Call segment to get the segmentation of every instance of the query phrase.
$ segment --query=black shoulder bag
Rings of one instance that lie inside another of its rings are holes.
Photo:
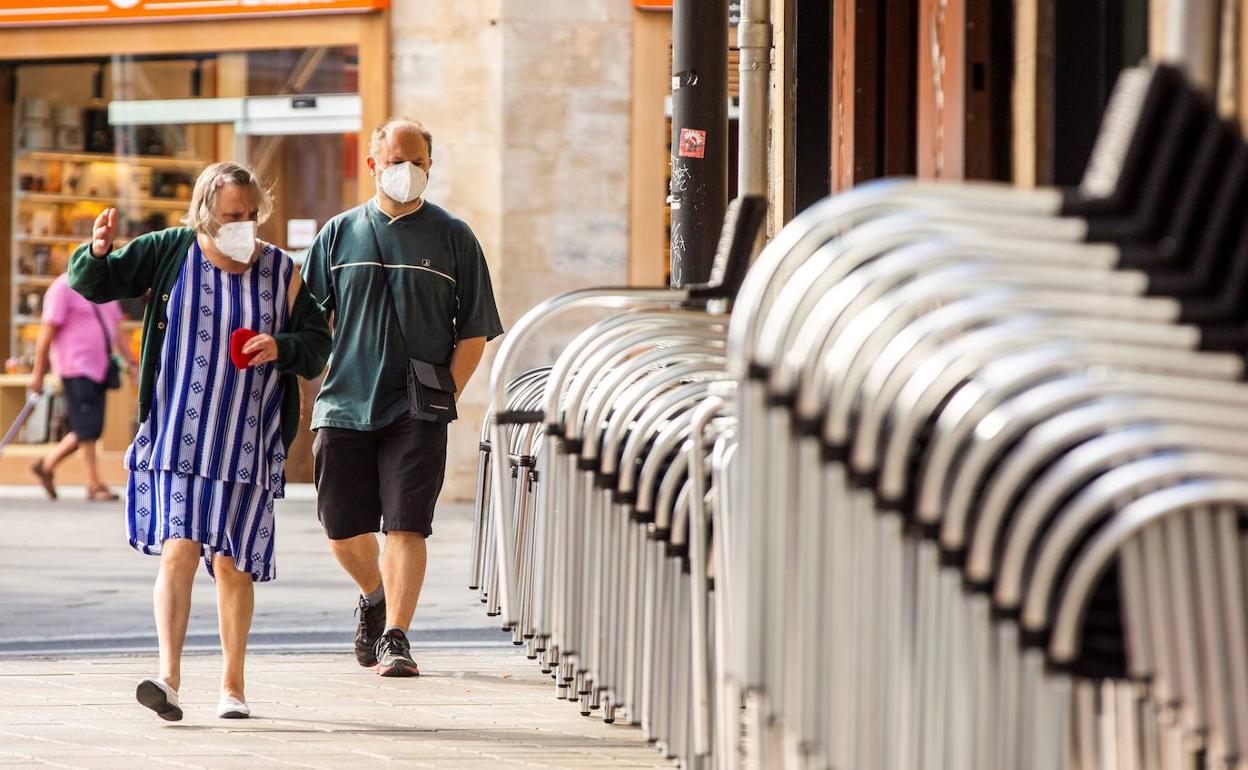
[[[382,266],[382,278],[390,303],[391,313],[397,326],[407,360],[406,378],[409,413],[411,418],[431,422],[448,423],[457,419],[455,394],[456,388],[450,369],[445,366],[437,365],[407,356],[407,344],[390,284],[383,252],[370,211],[368,218],[379,260]]]
[[[112,353],[112,346],[109,334],[99,309],[93,303],[92,310],[101,328],[108,364],[104,386],[109,391],[121,388],[121,366],[116,357]]]

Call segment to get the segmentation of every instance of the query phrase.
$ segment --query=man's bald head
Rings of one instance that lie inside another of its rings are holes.
[[[390,118],[377,127],[371,134],[369,154],[375,157],[385,150],[385,145],[400,134],[415,133],[422,137],[425,143],[426,154],[432,156],[432,133],[419,121],[411,118],[399,116]]]

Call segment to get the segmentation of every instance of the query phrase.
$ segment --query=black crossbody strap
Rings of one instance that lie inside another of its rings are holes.
[[[445,423],[457,418],[454,396],[455,390],[454,382],[449,369],[436,366],[410,357],[389,278],[381,244],[371,212],[367,214],[382,271],[382,275],[392,314],[395,320],[404,349],[409,415],[418,420]]]
[[[112,345],[108,331],[98,307],[94,303],[90,306],[102,331],[105,350],[106,358],[112,356]]]
[[[371,212],[366,212],[366,215],[377,253],[378,260],[382,267],[382,279],[389,302],[390,310],[402,343],[405,357],[410,357],[409,349],[403,332],[402,323],[397,311],[397,306],[392,291],[383,252]]]

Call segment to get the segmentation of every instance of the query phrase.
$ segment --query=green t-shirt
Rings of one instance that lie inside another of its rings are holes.
[[[332,313],[334,336],[328,371],[313,410],[311,428],[330,427],[375,431],[395,422],[407,413],[406,364],[408,357],[447,366],[458,339],[479,337],[494,338],[503,332],[484,255],[474,234],[466,224],[427,200],[417,211],[392,221],[372,200],[332,218],[319,233],[308,254],[303,273],[307,287],[328,316]],[[398,330],[398,319],[403,319],[402,336]],[[378,244],[385,254],[379,259]],[[390,283],[388,295],[383,279]]]

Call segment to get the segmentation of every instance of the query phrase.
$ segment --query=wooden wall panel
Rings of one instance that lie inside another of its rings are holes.
[[[859,4],[854,0],[836,0],[832,5],[831,133],[831,175],[833,192],[841,192],[853,186],[855,139],[853,123],[856,112],[853,96],[857,72],[855,66],[855,16],[852,10]]]
[[[361,20],[359,35],[359,78],[361,101],[361,128],[359,148],[367,148],[373,129],[393,115],[391,106],[393,90],[391,86],[392,64],[390,20],[388,14],[374,14]],[[364,203],[374,195],[375,191],[367,164],[366,152],[358,152],[357,196],[359,203]]]
[[[881,73],[878,84],[882,91],[880,102],[877,174],[883,176],[914,175],[916,171],[918,22],[918,4],[916,0],[888,0],[881,4],[886,13],[880,23],[880,42],[883,51],[879,57]]]
[[[661,286],[667,282],[667,267],[665,182],[670,156],[667,146],[670,136],[664,114],[664,99],[670,92],[672,15],[668,13],[633,11],[632,27],[630,170],[630,222],[629,285]]]
[[[16,82],[12,77],[13,68],[12,64],[2,64],[0,68],[0,181],[0,233],[0,340],[4,350],[9,350],[11,330],[12,268],[13,264],[12,243],[13,171],[14,145],[14,103],[16,95],[12,92]],[[8,359],[7,351],[0,359]],[[9,429],[6,423],[3,430]]]
[[[966,136],[964,124],[966,71],[966,0],[919,0],[918,53],[917,171],[920,177],[962,179],[965,175],[964,151]]]
[[[917,169],[921,177],[957,179],[1007,179],[1011,178],[1010,135],[1014,38],[1013,5],[992,0],[920,0],[917,38],[918,104]]]
[[[1015,28],[1015,74],[1012,91],[1012,143],[1014,178],[1015,184],[1029,188],[1037,186],[1037,97],[1039,66],[1039,15],[1038,0],[1020,0],[1016,3]]]
[[[1240,24],[1242,15],[1241,0],[1221,0],[1218,36],[1217,73],[1217,101],[1219,114],[1225,118],[1237,119],[1240,114],[1240,85],[1242,78],[1242,56],[1240,32]]]
[[[877,121],[876,96],[881,85],[878,76],[879,64],[875,42],[878,19],[877,0],[837,0],[832,7],[832,55],[833,63],[831,75],[832,101],[831,117],[832,123],[832,188],[837,192],[848,189],[856,183],[880,175],[876,163],[877,145]]]
[[[915,174],[916,26],[917,5],[915,0],[838,0],[832,4],[832,184],[837,192],[874,177]]]
[[[1239,60],[1237,64],[1239,76],[1239,97],[1238,101],[1240,124],[1245,133],[1248,134],[1248,13],[1241,9],[1239,21]]]

